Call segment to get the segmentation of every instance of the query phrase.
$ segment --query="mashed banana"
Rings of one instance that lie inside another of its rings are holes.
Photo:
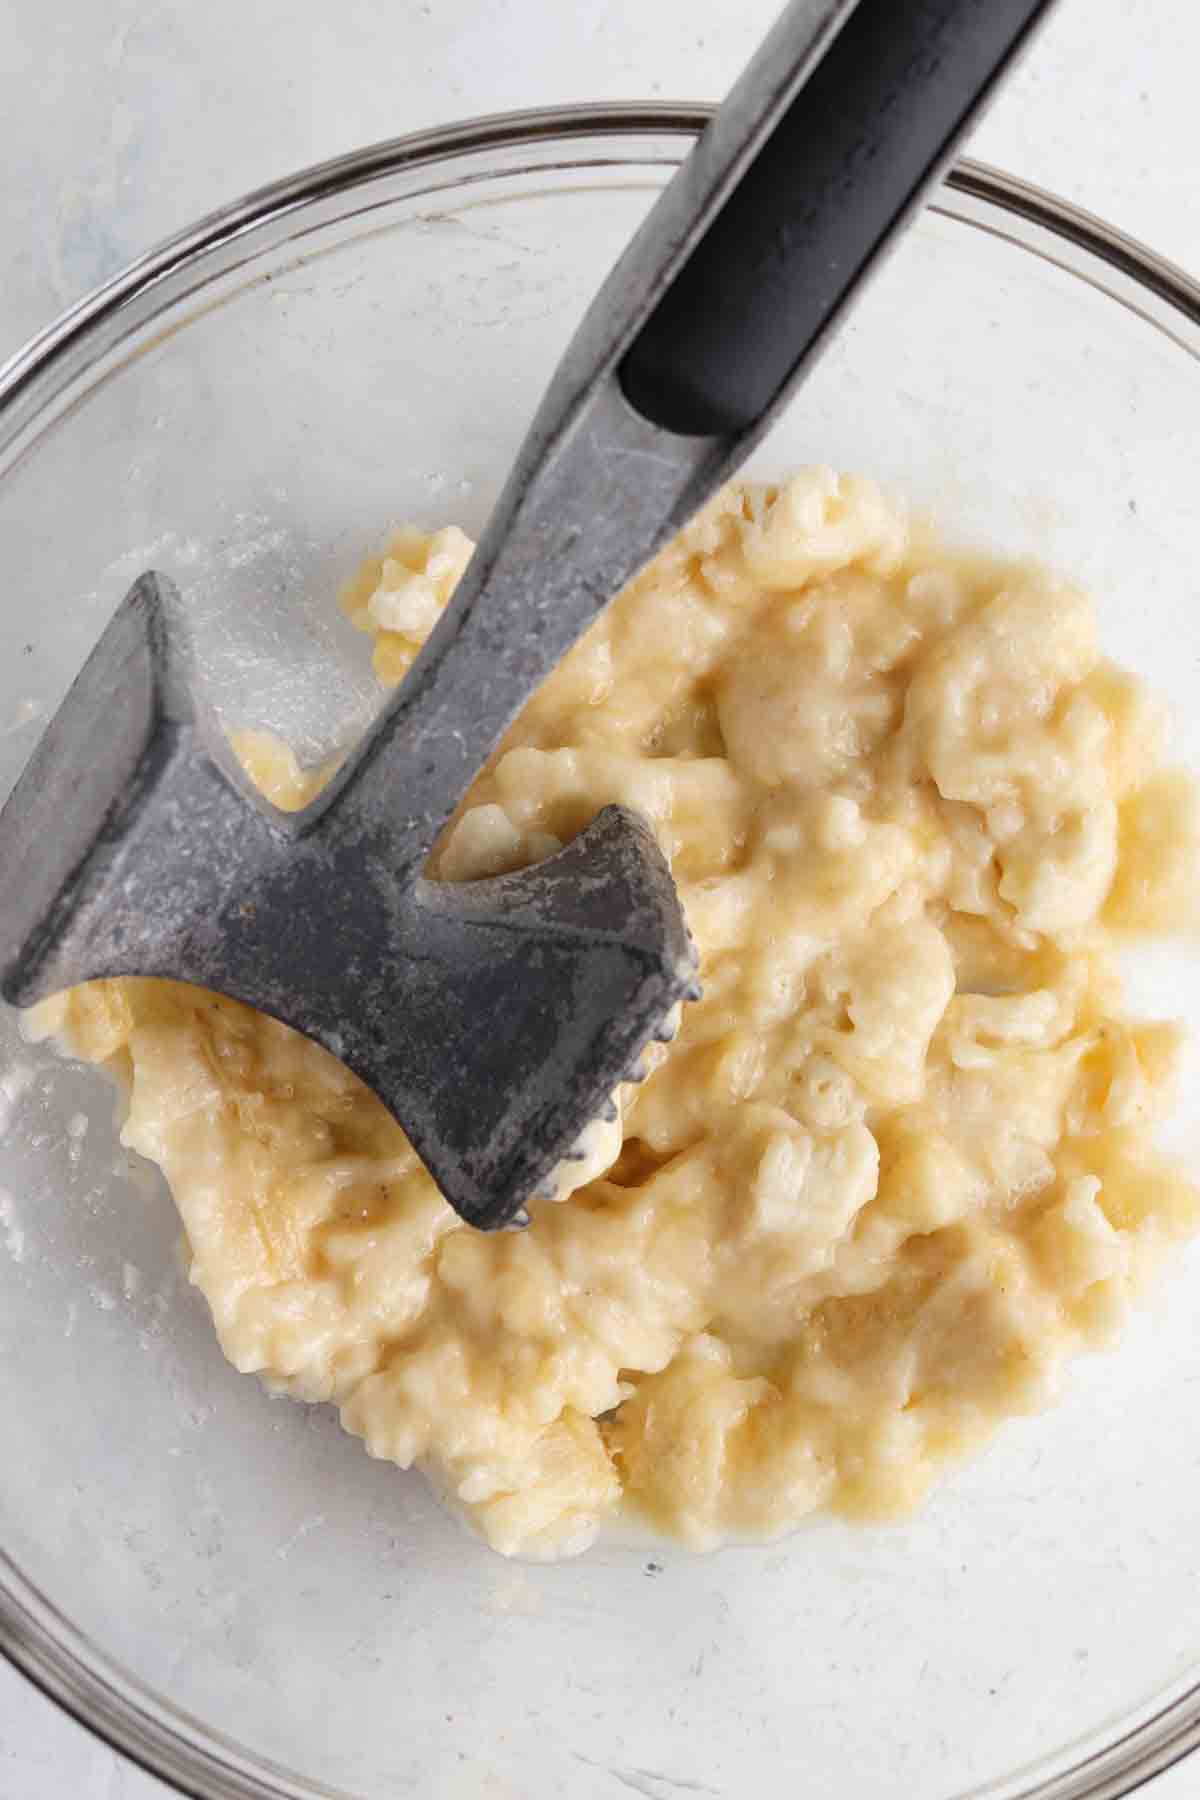
[[[864,482],[808,470],[781,487],[729,488],[623,594],[531,703],[443,839],[434,872],[457,881],[513,869],[550,854],[611,801],[639,807],[655,824],[700,950],[705,991],[670,1048],[651,1046],[645,1083],[620,1090],[618,1124],[594,1128],[575,1192],[537,1207],[528,1232],[487,1236],[462,1227],[379,1102],[321,1048],[237,1003],[162,981],[107,981],[42,1007],[37,1026],[112,1071],[130,1095],[123,1140],[164,1169],[184,1219],[193,1270],[230,1361],[301,1399],[331,1401],[373,1455],[423,1467],[498,1551],[546,1558],[579,1552],[624,1503],[701,1549],[734,1534],[783,1531],[820,1506],[870,1518],[913,1506],[943,1464],[1051,1395],[1067,1357],[1108,1337],[1165,1244],[1200,1225],[1200,1194],[1152,1145],[1180,1044],[1176,1026],[1124,1017],[1114,953],[1122,935],[1169,926],[1189,891],[1195,838],[1190,786],[1157,766],[1157,717],[1135,680],[1100,657],[1091,605],[1078,590],[1035,569],[950,555]],[[455,530],[400,533],[342,597],[388,684],[400,681],[467,562],[471,544]],[[260,786],[281,805],[301,805],[321,783],[269,736],[244,734],[239,750]]]

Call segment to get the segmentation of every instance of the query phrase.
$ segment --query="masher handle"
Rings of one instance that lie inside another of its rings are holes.
[[[702,206],[695,220],[695,241],[618,365],[624,395],[641,415],[669,432],[737,438],[756,431],[830,330],[889,239],[944,170],[957,143],[1048,6],[1048,0],[859,0],[800,89],[764,122],[765,134],[723,204]],[[738,143],[762,99],[772,64],[803,51],[809,5],[791,6],[708,130]]]
[[[941,172],[965,131],[1051,0],[792,0],[601,288],[551,382],[474,558],[451,603],[395,698],[306,822],[359,829],[375,819],[396,829],[398,808],[413,861],[421,859],[516,713],[612,597],[742,461],[823,344],[890,241]]]

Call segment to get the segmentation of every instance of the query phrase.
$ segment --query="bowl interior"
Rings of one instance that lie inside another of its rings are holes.
[[[614,1544],[555,1568],[505,1563],[463,1535],[414,1476],[369,1461],[328,1411],[277,1401],[225,1365],[177,1258],[175,1216],[159,1180],[121,1151],[104,1082],[21,1042],[10,1013],[0,1016],[0,1402],[7,1425],[0,1545],[81,1638],[151,1692],[144,1704],[194,1746],[253,1774],[243,1792],[500,1797],[827,1794],[866,1800],[907,1792],[947,1800],[1025,1768],[1059,1769],[1197,1675],[1198,1258],[1185,1256],[1116,1354],[1077,1365],[1057,1411],[1012,1425],[982,1461],[947,1480],[910,1524],[866,1530],[821,1523],[784,1542],[694,1559],[666,1545]],[[230,724],[273,725],[313,757],[360,729],[378,700],[365,645],[335,611],[336,586],[397,522],[481,524],[555,360],[585,303],[687,145],[681,131],[594,133],[421,159],[296,213],[225,260],[196,258],[142,323],[72,376],[0,478],[0,539],[8,591],[0,615],[0,794],[7,791],[66,685],[129,582],[148,565],[172,574],[189,597],[212,691]],[[763,473],[817,460],[870,473],[968,540],[1047,559],[1095,589],[1108,650],[1146,675],[1174,706],[1176,755],[1200,772],[1200,636],[1194,486],[1200,395],[1195,329],[1112,295],[1084,253],[1047,258],[1047,242],[990,203],[949,194],[910,234],[844,335],[754,459]],[[1200,1024],[1198,958],[1186,947],[1138,954],[1131,964],[1134,1004]],[[1187,1155],[1200,1148],[1200,1084],[1190,1064],[1174,1136]]]

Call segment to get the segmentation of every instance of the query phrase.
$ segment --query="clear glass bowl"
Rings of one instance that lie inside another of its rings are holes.
[[[544,1800],[672,1797],[1117,1796],[1200,1741],[1198,1259],[1182,1263],[1118,1354],[1079,1365],[1056,1412],[1010,1426],[985,1458],[947,1480],[916,1519],[884,1530],[820,1524],[780,1543],[694,1559],[669,1547],[612,1546],[560,1567],[507,1564],[462,1534],[414,1476],[368,1460],[330,1413],[275,1401],[221,1361],[202,1303],[179,1275],[174,1216],[159,1183],[120,1152],[105,1085],[22,1045],[10,1014],[1,1020],[0,1411],[7,1425],[0,1507],[0,1639],[19,1666],[108,1740],[195,1795]],[[588,297],[703,122],[702,110],[654,106],[505,117],[387,144],[266,189],[146,258],[32,344],[0,377],[0,793],[8,790],[47,716],[131,578],[149,564],[175,575],[192,600],[215,694],[231,722],[273,724],[314,754],[361,726],[376,702],[366,649],[331,605],[339,579],[400,519],[480,525],[549,372]],[[970,538],[1045,557],[1094,585],[1110,650],[1146,673],[1175,705],[1179,754],[1200,770],[1200,574],[1195,473],[1200,457],[1200,289],[1096,221],[1005,177],[964,165],[909,237],[755,461],[770,471],[817,459],[872,473]],[[1136,958],[1135,998],[1200,1024],[1197,957],[1173,949]],[[1191,1077],[1176,1138],[1194,1152],[1200,1093]]]

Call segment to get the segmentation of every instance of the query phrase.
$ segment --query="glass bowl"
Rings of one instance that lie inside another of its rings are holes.
[[[23,1044],[8,1012],[0,1022],[3,1479],[0,1484],[0,1640],[21,1669],[109,1741],[194,1795],[521,1800],[822,1795],[847,1800],[1117,1796],[1200,1741],[1198,1258],[1181,1261],[1116,1354],[1078,1364],[1057,1411],[1011,1425],[982,1460],[951,1475],[912,1521],[876,1530],[823,1522],[781,1542],[694,1558],[669,1546],[614,1542],[558,1567],[508,1564],[463,1534],[416,1477],[368,1460],[328,1411],[279,1402],[226,1366],[176,1257],[177,1223],[160,1183],[121,1151],[104,1082]],[[191,600],[214,695],[230,722],[274,725],[313,757],[360,728],[378,701],[366,647],[331,604],[338,583],[396,522],[481,524],[548,374],[591,292],[704,122],[701,108],[646,106],[507,116],[398,141],[319,167],[218,214],[140,262],[37,339],[0,375],[0,792],[4,792],[126,585],[148,564],[173,574]],[[754,462],[770,472],[817,460],[870,473],[971,540],[1048,559],[1094,587],[1110,652],[1143,671],[1175,706],[1177,754],[1200,771],[1200,570],[1195,473],[1200,455],[1200,290],[1128,239],[1022,183],[963,164],[909,236]],[[1134,1001],[1200,1022],[1199,958],[1172,948],[1134,959]],[[1195,1154],[1200,1088],[1191,1073],[1175,1142]]]

